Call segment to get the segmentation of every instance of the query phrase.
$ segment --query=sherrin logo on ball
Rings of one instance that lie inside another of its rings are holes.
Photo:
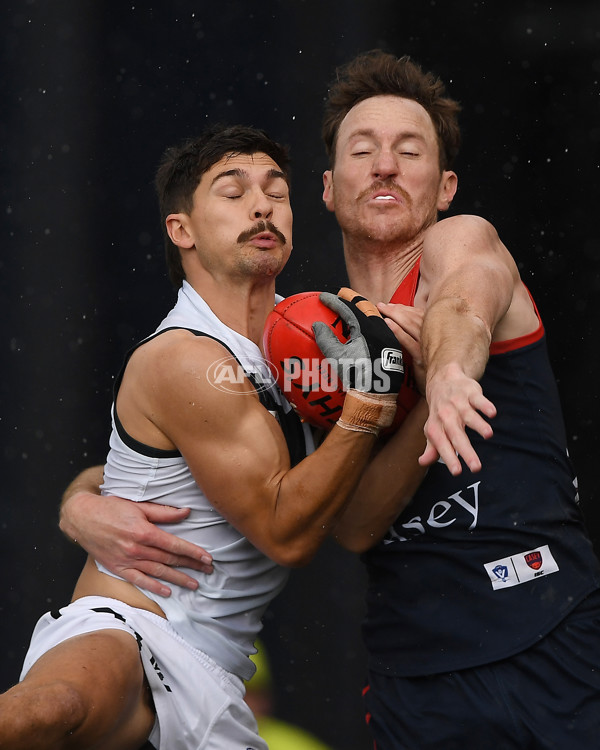
[[[264,355],[281,391],[303,419],[314,426],[327,430],[331,429],[341,414],[345,396],[344,382],[347,378],[338,376],[336,362],[324,356],[315,340],[312,324],[317,320],[327,324],[343,344],[349,339],[349,330],[340,317],[318,299],[320,292],[313,291],[292,295],[276,305],[268,317],[264,328],[263,343]],[[412,375],[399,349],[383,349],[381,361],[374,363],[379,377],[385,377],[385,372],[401,372],[406,369],[405,382],[399,394],[396,418],[388,433],[396,430],[419,397]],[[341,361],[342,369],[356,367],[357,363]]]

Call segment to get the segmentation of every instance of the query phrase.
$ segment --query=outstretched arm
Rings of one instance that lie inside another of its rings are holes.
[[[493,435],[492,427],[486,420],[495,417],[496,407],[485,396],[478,381],[483,375],[489,356],[489,348],[492,340],[506,340],[527,334],[537,327],[538,320],[526,290],[520,279],[515,262],[491,225],[479,217],[461,216],[439,222],[426,235],[421,265],[422,281],[427,294],[421,342],[427,382],[426,393],[429,409],[429,417],[425,426],[427,446],[420,460],[423,465],[429,465],[441,457],[452,474],[460,474],[461,466],[458,456],[462,457],[471,471],[479,471],[481,463],[466,433],[467,426],[487,439]]]
[[[111,572],[140,587],[162,596],[170,596],[171,590],[164,582],[195,589],[198,582],[177,568],[186,567],[207,573],[212,572],[212,559],[204,549],[160,529],[155,524],[179,522],[188,516],[189,510],[146,502],[136,503],[113,496],[101,496],[99,488],[103,480],[103,467],[95,466],[82,471],[70,484],[65,491],[61,505],[59,525],[64,534],[82,547]]]

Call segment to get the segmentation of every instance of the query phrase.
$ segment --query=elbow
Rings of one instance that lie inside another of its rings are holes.
[[[336,543],[347,551],[356,554],[361,554],[369,550],[379,542],[389,527],[388,519],[383,519],[378,524],[372,521],[364,520],[361,522],[342,516],[331,531],[331,536]]]
[[[290,568],[299,568],[304,567],[312,561],[318,549],[318,545],[314,544],[308,544],[305,542],[297,541],[279,545],[267,553],[272,560],[283,567]]]
[[[333,534],[335,542],[350,553],[361,554],[372,548],[379,540],[378,538],[369,534],[365,535]]]

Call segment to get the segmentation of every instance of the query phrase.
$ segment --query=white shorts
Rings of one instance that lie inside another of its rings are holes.
[[[137,640],[146,677],[152,691],[157,719],[149,740],[156,750],[268,750],[266,743],[258,736],[256,720],[244,700],[245,689],[241,679],[216,664],[210,657],[186,643],[164,618],[106,597],[90,596],[77,600],[59,611],[43,615],[36,625],[21,675],[21,681],[35,662],[46,652],[71,637],[104,629],[115,629],[128,632]]]

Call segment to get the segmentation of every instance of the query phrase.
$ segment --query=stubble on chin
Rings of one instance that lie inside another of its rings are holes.
[[[411,239],[418,229],[408,216],[398,217],[362,217],[356,216],[347,221],[343,227],[340,221],[344,237],[358,242],[381,243],[388,244],[392,242],[401,243]]]
[[[238,257],[237,269],[241,276],[252,277],[276,277],[283,269],[287,261],[289,254],[283,249],[277,255],[271,251],[262,251],[258,253],[244,253]]]

